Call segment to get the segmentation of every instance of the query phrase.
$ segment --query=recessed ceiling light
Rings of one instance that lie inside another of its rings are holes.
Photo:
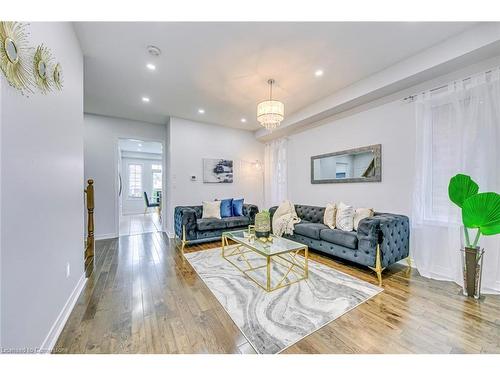
[[[150,102],[150,98],[148,97],[142,97],[142,101],[145,102]]]
[[[156,66],[154,64],[150,63],[149,62],[146,66],[149,70],[153,70],[152,71],[156,69]]]
[[[138,147],[142,147],[142,143],[140,143],[139,142]]]
[[[241,120],[239,120],[243,123],[246,123],[247,122],[246,118],[241,118]]]
[[[206,111],[202,108],[198,109],[198,111],[199,114],[204,114],[205,112]]]
[[[315,74],[316,78],[317,77],[323,76],[324,73],[323,70],[319,69],[320,70],[316,70],[314,74]]]

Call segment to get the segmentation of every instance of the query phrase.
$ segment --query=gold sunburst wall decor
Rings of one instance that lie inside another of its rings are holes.
[[[32,59],[32,48],[29,47],[27,38],[28,34],[26,30],[28,25],[24,23],[16,22],[0,21],[0,68],[5,76],[10,85],[18,89],[24,94],[33,92],[32,67],[31,63]]]
[[[58,90],[62,90],[63,84],[63,77],[62,68],[60,64],[61,63],[57,63],[54,68],[53,71],[52,77],[53,79],[54,85]]]
[[[47,47],[42,44],[37,47],[33,59],[33,72],[37,85],[43,94],[51,91],[52,87],[52,83],[50,75],[51,67],[53,64],[52,56],[50,51]]]

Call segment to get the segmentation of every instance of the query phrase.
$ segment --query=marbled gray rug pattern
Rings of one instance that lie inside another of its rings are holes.
[[[299,282],[272,292],[267,293],[221,256],[221,248],[185,254],[186,258],[254,348],[258,353],[269,354],[278,353],[382,291],[383,289],[313,261],[309,260],[309,278]],[[280,271],[273,268],[274,279],[278,279]]]

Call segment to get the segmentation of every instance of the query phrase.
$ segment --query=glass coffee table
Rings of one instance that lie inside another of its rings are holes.
[[[303,244],[271,234],[269,241],[263,242],[256,237],[249,228],[249,230],[222,232],[222,257],[230,263],[263,289],[269,292],[279,289],[308,278],[308,247]],[[229,240],[236,243],[230,245]],[[304,252],[303,256],[300,255]]]

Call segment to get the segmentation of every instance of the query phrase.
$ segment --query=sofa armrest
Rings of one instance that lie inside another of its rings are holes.
[[[382,234],[380,245],[382,256],[382,267],[385,267],[408,257],[409,255],[409,240],[410,236],[409,217],[402,215],[390,214],[386,213],[382,213],[377,215],[380,219],[380,230]]]
[[[254,224],[255,220],[255,215],[259,212],[258,207],[258,206],[251,204],[244,204],[243,207],[243,215],[249,217],[250,219],[251,224]]]
[[[271,221],[274,214],[278,208],[278,206],[274,206],[270,208],[269,207],[269,211],[271,219]]]
[[[185,226],[186,234],[186,240],[192,240],[196,239],[196,220],[197,218],[195,209],[187,206],[177,206],[174,210],[174,225],[175,233],[178,237],[182,238],[183,232],[183,226]]]
[[[382,267],[386,267],[403,259],[409,256],[409,238],[410,232],[408,216],[385,213],[376,213],[375,216],[361,220],[358,226],[358,249],[375,255],[376,251],[376,244],[380,245]]]
[[[273,233],[272,222],[273,224],[273,217],[275,213],[278,208],[278,206],[274,206],[270,208],[269,209],[270,217],[270,221],[271,233]]]

